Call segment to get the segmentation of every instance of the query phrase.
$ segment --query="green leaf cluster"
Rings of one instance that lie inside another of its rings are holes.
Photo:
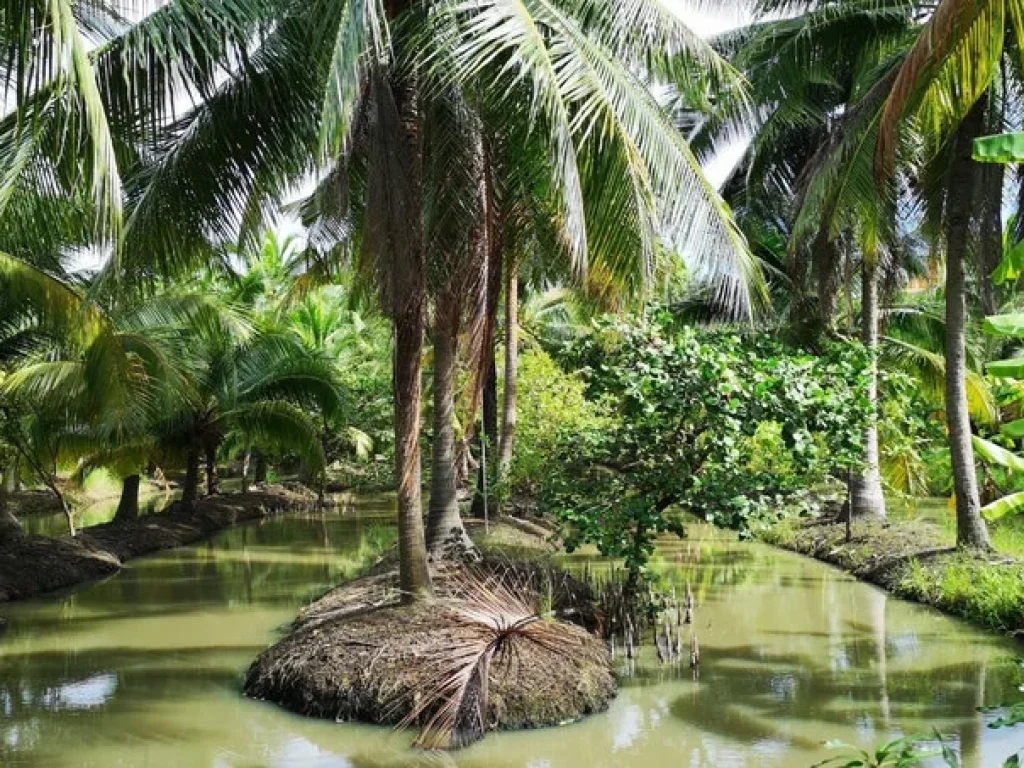
[[[868,396],[868,354],[857,344],[836,344],[818,355],[786,346],[764,335],[676,327],[669,312],[656,310],[632,319],[606,318],[596,321],[590,332],[568,344],[563,353],[564,362],[582,373],[590,399],[605,403],[610,415],[599,429],[590,429],[565,437],[542,487],[542,502],[558,515],[569,550],[591,542],[605,555],[622,558],[632,573],[642,573],[661,533],[681,531],[679,510],[741,532],[784,513],[792,502],[805,503],[809,486],[858,467],[862,456],[861,435],[870,412]]]

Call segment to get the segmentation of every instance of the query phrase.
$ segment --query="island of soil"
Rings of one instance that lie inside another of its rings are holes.
[[[530,535],[520,530],[498,530],[491,533],[515,544],[516,558],[490,553],[474,566],[444,563],[433,568],[434,597],[408,605],[401,603],[394,564],[382,563],[369,574],[334,589],[302,611],[284,638],[258,656],[248,671],[243,689],[248,697],[273,702],[301,715],[335,720],[394,725],[425,725],[438,706],[421,704],[437,685],[435,660],[461,653],[479,637],[478,628],[460,619],[459,604],[468,569],[475,579],[510,581],[532,601],[546,594],[552,614],[542,620],[561,637],[557,646],[521,640],[496,656],[487,668],[481,732],[557,726],[605,710],[617,691],[607,644],[595,634],[597,617],[590,588],[547,562],[522,560]]]

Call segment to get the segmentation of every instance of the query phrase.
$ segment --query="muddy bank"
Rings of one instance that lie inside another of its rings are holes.
[[[365,577],[335,589],[302,611],[287,636],[258,657],[248,671],[244,688],[247,696],[276,703],[296,713],[319,718],[395,725],[412,715],[414,729],[428,724],[451,697],[432,700],[432,694],[454,659],[469,659],[469,668],[502,621],[492,608],[481,609],[465,585],[463,570],[448,565],[449,572],[435,573],[435,600],[410,606],[400,605],[394,571]],[[500,578],[507,583],[507,568],[514,568],[515,595],[529,603],[535,616],[537,601],[549,604],[553,615],[530,624],[541,636],[530,638],[531,629],[511,633],[506,645],[484,666],[486,678],[477,685],[487,691],[478,733],[431,746],[456,746],[473,741],[489,730],[534,728],[565,724],[605,709],[617,691],[606,644],[581,625],[595,620],[589,591],[578,582],[545,566],[488,562],[471,570],[476,581],[489,569],[506,569]],[[463,720],[480,699],[479,692],[471,692],[456,709]],[[510,609],[509,615],[522,615],[522,609]]]
[[[316,494],[277,486],[270,486],[261,490],[201,499],[192,510],[178,502],[171,505],[165,513],[124,521],[116,521],[87,528],[74,537],[18,536],[0,542],[0,602],[26,598],[66,589],[116,573],[124,562],[139,556],[192,543],[233,525],[298,509],[313,509],[316,505]]]
[[[766,542],[836,566],[860,579],[884,588],[901,598],[929,605],[983,627],[1018,635],[1024,632],[1024,562],[1001,554],[958,550],[950,545],[936,526],[924,521],[883,522],[855,521],[851,537],[848,542],[845,523],[825,518],[816,520],[786,521],[761,535]]]

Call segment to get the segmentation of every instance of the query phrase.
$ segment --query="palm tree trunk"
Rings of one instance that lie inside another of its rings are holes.
[[[200,453],[197,447],[189,447],[186,458],[186,471],[182,491],[182,502],[186,505],[193,506],[197,500],[199,488],[200,460]]]
[[[77,532],[74,515],[74,508],[61,493],[57,493],[58,499],[68,524],[69,533],[71,537],[77,536],[78,530]]]
[[[462,522],[457,499],[456,458],[454,424],[455,392],[455,374],[458,327],[458,297],[447,292],[437,298],[434,334],[433,405],[434,435],[431,454],[432,461],[431,492],[427,530],[427,547],[432,556],[440,558],[450,555],[458,556],[468,547],[472,547]]]
[[[0,479],[0,543],[23,535],[23,530],[19,521],[10,509],[9,499],[13,484],[14,477],[11,466],[4,470],[3,475]]]
[[[139,493],[141,478],[139,474],[134,474],[123,478],[122,492],[115,515],[115,520],[122,521],[136,519],[139,515]]]
[[[250,469],[252,453],[250,448],[247,447],[243,454],[241,466],[241,493],[247,493],[249,489],[250,477]]]
[[[394,365],[395,467],[398,495],[399,559],[399,581],[404,601],[411,602],[427,596],[432,592],[426,551],[421,494],[420,418],[422,393],[421,371],[425,324],[425,274],[423,232],[423,196],[422,173],[424,150],[419,85],[414,72],[393,88],[397,109],[404,131],[404,158],[410,191],[407,212],[410,221],[402,222],[403,236],[392,242],[391,287],[392,315],[395,331]],[[409,0],[393,0],[389,15],[399,15],[409,6]]]
[[[220,482],[216,460],[217,456],[217,444],[213,441],[209,441],[205,447],[206,492],[206,496],[212,496],[218,494],[220,490]]]
[[[966,389],[966,323],[967,319],[965,265],[968,249],[971,212],[969,191],[973,189],[975,165],[972,159],[972,140],[982,132],[986,99],[982,98],[970,111],[957,131],[953,157],[949,172],[947,190],[945,348],[946,369],[945,384],[946,411],[957,511],[957,542],[960,547],[990,548],[988,533],[980,513],[980,502],[974,458]]]
[[[839,288],[842,262],[839,250],[834,241],[829,238],[828,224],[823,224],[819,230],[813,244],[813,253],[812,257],[815,275],[818,319],[822,331],[827,332],[834,329],[836,311],[838,306]]]
[[[485,457],[481,457],[478,468],[476,488],[471,508],[471,517],[484,519],[486,509],[491,510],[491,499],[484,494],[490,494],[491,484],[488,477],[489,464],[493,463],[494,450],[498,441],[496,365],[494,359],[494,351],[492,347],[487,352],[489,357],[486,363],[486,370],[482,386],[482,416],[483,438],[487,444]]]
[[[512,462],[514,450],[517,414],[518,328],[518,265],[515,259],[510,258],[507,265],[505,290],[506,298],[505,325],[505,356],[504,385],[501,427],[498,460],[498,479],[505,480],[508,476]]]
[[[986,163],[975,169],[979,177],[978,198],[981,208],[980,250],[979,255],[982,308],[986,316],[997,314],[1001,301],[999,288],[992,279],[992,274],[1001,261],[1003,244],[1002,219],[1002,200],[1004,180],[1004,166],[997,163]]]
[[[868,394],[871,407],[867,426],[864,435],[864,465],[862,474],[851,476],[851,513],[853,517],[871,517],[886,519],[885,501],[881,483],[879,463],[878,420],[878,369],[877,360],[879,325],[879,295],[877,273],[877,258],[873,255],[866,253],[861,265],[862,283],[862,324],[861,333],[862,341],[870,356]]]
[[[427,562],[421,498],[420,439],[421,362],[423,340],[423,298],[421,293],[410,295],[405,310],[395,315],[394,389],[395,427],[396,446],[395,463],[398,497],[400,586],[406,600],[415,600],[429,593],[431,588]]]
[[[255,455],[254,480],[257,484],[262,484],[267,482],[268,474],[268,464],[266,456],[261,452],[257,451]]]

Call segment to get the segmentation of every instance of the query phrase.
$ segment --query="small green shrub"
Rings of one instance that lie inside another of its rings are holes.
[[[530,348],[521,353],[517,381],[517,408],[518,412],[516,444],[513,460],[505,490],[517,495],[534,496],[539,484],[551,468],[551,463],[558,460],[558,449],[562,442],[599,431],[608,426],[609,418],[606,407],[587,399],[585,382],[577,374],[564,372],[547,353],[537,348]]]

